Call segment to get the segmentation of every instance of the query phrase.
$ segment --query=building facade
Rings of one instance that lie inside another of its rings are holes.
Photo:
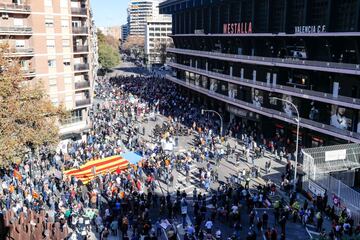
[[[158,8],[159,2],[162,0],[131,0],[129,4],[128,11],[128,31],[129,35],[132,35],[145,36],[146,24],[148,18],[156,16],[159,12]]]
[[[296,138],[296,128],[294,124],[296,110],[284,101],[290,101],[298,108],[300,116],[300,146],[312,146],[348,142],[360,142],[360,29],[360,0],[335,1],[331,0],[276,0],[272,1],[262,0],[169,0],[160,4],[160,14],[172,14],[174,48],[167,50],[175,55],[175,63],[170,63],[174,71],[167,79],[180,85],[196,100],[220,111],[230,120],[235,119],[261,127],[265,136],[270,138],[276,136],[285,139],[287,144],[293,144]]]
[[[129,25],[125,24],[121,26],[121,38],[122,42],[125,42],[127,38],[128,34],[128,26]]]
[[[64,136],[71,133],[81,132],[89,128],[91,124],[88,118],[88,110],[91,105],[93,96],[93,70],[91,49],[89,0],[29,0],[25,1],[3,0],[0,4],[0,41],[9,45],[11,49],[11,56],[18,58],[25,77],[30,81],[41,81],[54,105],[63,104],[67,110],[71,111],[72,117],[61,123],[60,134]]]
[[[158,15],[158,16],[150,18],[147,21],[146,27],[145,44],[145,52],[148,65],[161,64],[165,63],[166,57],[166,48],[172,44],[172,38],[168,36],[170,36],[172,32],[172,22],[171,15]]]

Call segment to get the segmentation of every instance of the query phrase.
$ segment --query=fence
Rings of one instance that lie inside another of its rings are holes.
[[[328,202],[330,206],[334,206],[333,196],[340,200],[340,205],[335,207],[337,214],[345,208],[349,209],[356,224],[360,223],[360,193],[344,183],[341,179],[342,178],[352,186],[354,179],[354,175],[351,169],[359,167],[358,162],[359,157],[360,145],[356,144],[348,144],[344,145],[341,145],[317,148],[303,150],[304,160],[303,169],[305,173],[303,180],[303,186],[304,190],[312,192],[315,195],[320,194],[326,190],[329,197]],[[333,162],[332,166],[328,166],[329,162]],[[330,154],[339,154],[337,155],[330,156]],[[332,157],[332,161],[328,159]],[[331,175],[336,175],[336,178]]]

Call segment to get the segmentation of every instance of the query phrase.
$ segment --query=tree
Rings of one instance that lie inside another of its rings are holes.
[[[114,39],[104,35],[100,30],[97,34],[98,38],[99,50],[98,49],[99,57],[99,62],[102,68],[108,69],[112,68],[116,66],[120,63],[120,59],[119,48]]]
[[[29,148],[36,149],[43,145],[54,146],[59,142],[59,119],[68,116],[63,107],[57,107],[53,106],[43,88],[41,82],[36,83],[26,82],[22,74],[19,63],[16,59],[6,57],[9,50],[8,45],[0,45],[0,166],[5,166],[23,159]]]
[[[122,51],[129,55],[133,55],[134,58],[140,59],[144,57],[145,40],[143,36],[135,35],[129,35],[127,39],[123,45],[122,46]]]
[[[171,39],[167,39],[167,41],[162,42],[158,40],[154,43],[154,47],[153,52],[152,54],[151,52],[149,58],[151,58],[155,61],[157,61],[158,60],[160,64],[165,64],[167,59],[168,58],[172,56],[168,53],[167,52],[167,48],[171,48],[175,46],[174,45]]]

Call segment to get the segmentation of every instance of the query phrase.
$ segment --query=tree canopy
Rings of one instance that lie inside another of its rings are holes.
[[[18,162],[22,160],[29,148],[37,148],[43,145],[55,146],[59,140],[59,134],[58,119],[68,116],[63,107],[55,107],[49,99],[41,83],[27,82],[23,75],[18,61],[13,58],[9,58],[7,54],[9,50],[7,45],[0,45],[0,166],[5,166],[14,162]]]
[[[98,38],[99,52],[99,62],[102,68],[109,69],[114,67],[118,65],[120,62],[119,46],[113,38],[109,36],[106,36],[99,30],[97,34]]]

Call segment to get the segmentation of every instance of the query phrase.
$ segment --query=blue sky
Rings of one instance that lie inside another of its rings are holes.
[[[91,0],[91,5],[93,12],[96,26],[100,27],[105,26],[110,26],[121,25],[125,23],[126,23],[127,13],[127,8],[129,1],[130,0]]]

